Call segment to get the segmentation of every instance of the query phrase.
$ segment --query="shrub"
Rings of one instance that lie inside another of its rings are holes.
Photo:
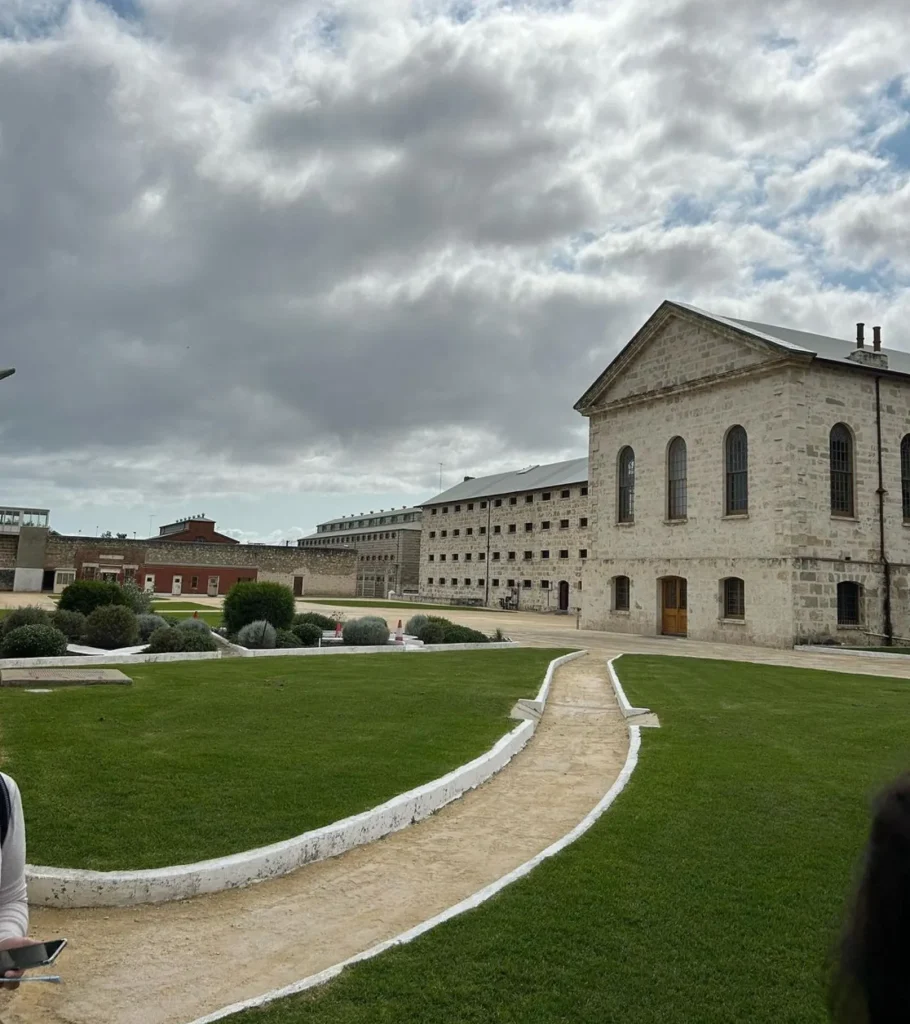
[[[405,626],[405,634],[412,636],[419,636],[420,630],[429,623],[428,617],[422,614],[418,614],[411,617],[407,622]]]
[[[343,630],[343,640],[345,645],[360,646],[384,645],[389,639],[390,631],[385,620],[377,616],[367,616],[345,623]]]
[[[449,644],[474,643],[490,643],[489,636],[481,632],[462,625],[453,625],[444,630],[444,643]]]
[[[420,631],[416,637],[425,644],[440,644],[445,642],[445,628],[438,623],[428,622]]]
[[[2,634],[4,635],[21,626],[34,624],[49,625],[51,617],[48,611],[37,606],[23,606],[12,610],[2,621]]]
[[[259,620],[243,626],[237,633],[237,641],[239,645],[251,649],[274,649],[276,645],[276,628],[265,620]]]
[[[172,630],[178,634],[179,647],[176,649],[180,652],[200,652],[215,651],[218,647],[217,643],[213,638],[210,631],[203,632],[193,629],[187,630],[179,629]]]
[[[150,613],[153,599],[153,595],[140,588],[134,580],[127,580],[121,587],[122,593],[126,599],[127,606],[137,615]]]
[[[106,605],[128,605],[128,599],[122,588],[117,583],[105,582],[94,580],[76,580],[65,588],[62,592],[58,607],[63,610],[79,611],[88,617],[98,607]]]
[[[501,628],[497,628],[492,635],[491,640],[493,642],[505,642],[509,639],[504,633]]]
[[[169,626],[164,626],[152,631],[146,653],[169,653],[181,651],[181,644],[185,638],[177,629]]]
[[[223,610],[224,621],[230,633],[239,632],[245,625],[264,620],[277,629],[289,629],[294,619],[294,597],[290,588],[281,584],[266,582],[249,582],[236,583],[229,592],[225,600]]]
[[[51,616],[51,623],[53,627],[66,635],[71,642],[77,642],[85,637],[87,626],[86,616],[79,612],[59,609]]]
[[[175,627],[180,625],[180,623],[184,621],[184,616],[172,613],[171,614],[159,613],[160,618],[169,626]]]
[[[296,624],[293,628],[293,632],[297,640],[297,646],[306,647],[313,647],[318,646],[322,637],[323,630],[319,625],[311,622],[303,622]]]
[[[162,616],[150,613],[137,615],[137,623],[141,642],[147,642],[155,631],[161,628],[167,628],[168,624]]]
[[[20,626],[7,633],[0,642],[0,654],[7,658],[52,657],[65,655],[68,642],[67,637],[60,631],[49,625],[36,623]]]
[[[109,650],[132,646],[139,642],[138,619],[129,607],[121,605],[98,606],[88,617],[86,635],[89,645]]]
[[[318,626],[323,631],[335,631],[337,624],[337,620],[331,617],[315,612],[308,612],[295,615],[293,621],[292,629],[301,624],[310,624]]]
[[[455,624],[445,617],[433,616],[429,616],[427,619],[428,623],[440,625],[444,628],[447,628]]]
[[[203,619],[197,618],[182,619],[177,625],[178,629],[196,631],[204,634],[208,634],[212,631],[209,626]]]
[[[288,649],[293,648],[297,648],[301,646],[301,642],[294,631],[281,629],[276,631],[276,647]]]

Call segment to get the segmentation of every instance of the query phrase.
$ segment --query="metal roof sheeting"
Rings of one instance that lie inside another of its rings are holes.
[[[564,487],[573,484],[586,484],[588,479],[588,460],[586,457],[554,463],[538,465],[525,469],[466,480],[427,500],[422,507],[439,504],[512,494],[550,488]]]

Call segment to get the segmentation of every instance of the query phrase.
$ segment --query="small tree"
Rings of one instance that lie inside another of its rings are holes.
[[[238,644],[249,649],[274,649],[276,645],[276,629],[268,622],[264,620],[258,620],[242,627],[237,634]]]
[[[139,641],[139,631],[137,617],[129,608],[121,605],[109,605],[96,608],[88,617],[86,634],[89,645],[100,648],[110,650],[136,645]]]
[[[229,592],[224,602],[223,613],[225,625],[230,633],[237,633],[246,625],[263,619],[277,629],[289,629],[294,619],[294,597],[290,588],[279,583],[246,581],[235,584]]]
[[[121,587],[117,583],[104,582],[96,580],[76,580],[63,590],[58,606],[60,609],[78,611],[87,616],[91,614],[97,607],[113,604],[118,605],[128,605],[128,600]]]
[[[0,640],[0,655],[5,658],[54,657],[65,655],[68,643],[67,637],[63,633],[49,625],[41,624],[22,625],[8,633]]]
[[[51,617],[49,612],[37,606],[23,606],[12,610],[2,621],[0,631],[4,635],[21,626],[36,624],[49,625]]]

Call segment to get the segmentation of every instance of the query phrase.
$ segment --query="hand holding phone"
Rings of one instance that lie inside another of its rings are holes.
[[[0,941],[0,971],[3,975],[0,982],[6,990],[16,987],[21,979],[22,972],[29,969],[53,963],[66,944],[66,939],[59,939],[46,942],[37,942],[28,938],[17,938]]]

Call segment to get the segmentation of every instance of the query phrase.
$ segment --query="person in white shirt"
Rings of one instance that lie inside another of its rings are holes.
[[[34,940],[27,938],[29,919],[25,873],[26,844],[25,839],[25,824],[20,791],[14,780],[4,773],[0,773],[0,784],[4,785],[8,799],[9,816],[7,832],[0,848],[0,949],[8,949],[29,944]],[[21,976],[22,972],[6,971],[3,977],[12,978]],[[4,983],[0,988],[7,990],[17,988],[16,984]]]

